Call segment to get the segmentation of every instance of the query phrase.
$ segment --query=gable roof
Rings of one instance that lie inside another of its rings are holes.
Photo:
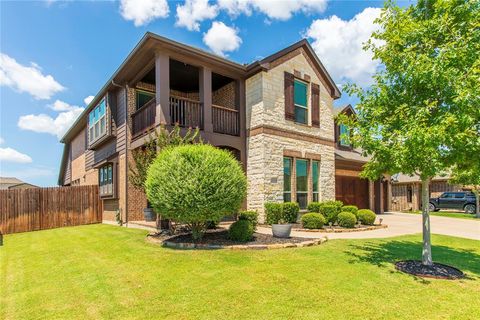
[[[27,183],[17,178],[13,177],[0,177],[0,190],[7,190],[13,187],[23,185],[34,187],[38,187],[37,186]]]
[[[345,113],[350,110],[353,113],[351,114],[356,114],[356,112],[351,105],[352,104],[348,104],[340,107],[335,107],[333,108],[333,112],[334,116],[337,116],[338,114]]]

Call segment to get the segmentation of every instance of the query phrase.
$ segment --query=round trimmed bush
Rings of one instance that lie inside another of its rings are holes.
[[[231,153],[208,145],[196,144],[171,147],[162,150],[149,168],[147,174],[147,179],[145,184],[147,197],[155,210],[164,218],[173,220],[179,223],[185,224],[191,228],[193,239],[200,239],[205,231],[208,221],[219,221],[225,216],[237,211],[240,207],[246,195],[246,177],[240,165]]]
[[[337,221],[337,217],[339,213],[338,208],[337,206],[330,204],[322,204],[320,207],[320,212],[325,218],[327,223],[331,223],[330,222],[333,224]]]
[[[357,221],[357,220],[354,214],[350,212],[342,212],[337,216],[338,225],[345,228],[353,228],[355,225]]]
[[[325,223],[325,219],[323,215],[319,213],[315,213],[311,212],[313,213],[307,213],[302,216],[301,219],[302,224],[303,228],[308,229],[321,229]]]
[[[240,211],[239,214],[238,219],[240,220],[244,220],[249,221],[252,225],[255,230],[258,222],[258,213],[255,211]]]
[[[328,201],[324,201],[320,204],[325,205],[332,205],[336,207],[338,211],[338,213],[340,213],[343,206],[343,202],[342,201],[334,200],[326,200]]]
[[[265,211],[266,223],[270,225],[272,224],[276,224],[281,220],[283,219],[283,203],[279,203],[267,202],[269,203],[265,203]]]
[[[310,202],[307,207],[307,209],[308,211],[314,213],[312,212],[319,213],[320,211],[321,203],[319,202]]]
[[[228,233],[230,239],[234,241],[245,242],[247,242],[251,240],[254,232],[254,229],[250,221],[244,220],[238,220],[230,226]]]
[[[298,203],[294,202],[286,202],[284,203],[283,204],[283,219],[284,219],[286,223],[296,223],[298,218],[298,214],[300,209]]]
[[[358,212],[358,207],[353,205],[346,205],[348,206],[343,206],[341,210],[341,211],[346,212],[350,212],[354,214],[356,217]]]
[[[368,209],[360,209],[362,210],[358,210],[357,216],[359,221],[363,224],[366,225],[373,225],[376,219],[376,214],[372,211]]]

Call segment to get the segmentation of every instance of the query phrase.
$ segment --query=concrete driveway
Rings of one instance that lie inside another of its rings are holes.
[[[384,238],[418,233],[422,233],[422,215],[401,213],[389,213],[377,216],[377,224],[379,217],[383,219],[382,224],[387,224],[389,228],[369,231],[358,232],[336,233],[297,232],[292,231],[292,236],[296,236],[310,238],[318,238],[326,236],[330,239],[354,239],[377,238]],[[439,234],[460,237],[477,240],[480,240],[480,221],[474,220],[432,216],[431,217],[431,232],[435,234]],[[257,227],[257,232],[271,234],[271,228]]]

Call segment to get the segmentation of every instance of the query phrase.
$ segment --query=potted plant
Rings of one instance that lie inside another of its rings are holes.
[[[274,237],[285,238],[290,237],[292,227],[292,223],[295,223],[298,217],[299,207],[298,203],[289,202],[284,203],[265,203],[265,211],[267,223],[272,225],[272,233]]]

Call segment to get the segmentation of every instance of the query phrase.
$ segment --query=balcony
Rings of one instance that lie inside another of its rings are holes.
[[[170,114],[171,124],[173,125],[177,124],[182,127],[190,127],[195,128],[197,127],[203,130],[203,104],[198,101],[191,99],[175,96],[170,96],[169,102],[170,106]]]
[[[213,132],[218,133],[226,134],[235,136],[239,136],[240,132],[239,111],[234,109],[232,109],[217,105],[212,105],[212,112]]]
[[[154,127],[155,127],[156,107],[156,99],[152,97],[152,99],[132,114],[132,139],[142,135]]]

